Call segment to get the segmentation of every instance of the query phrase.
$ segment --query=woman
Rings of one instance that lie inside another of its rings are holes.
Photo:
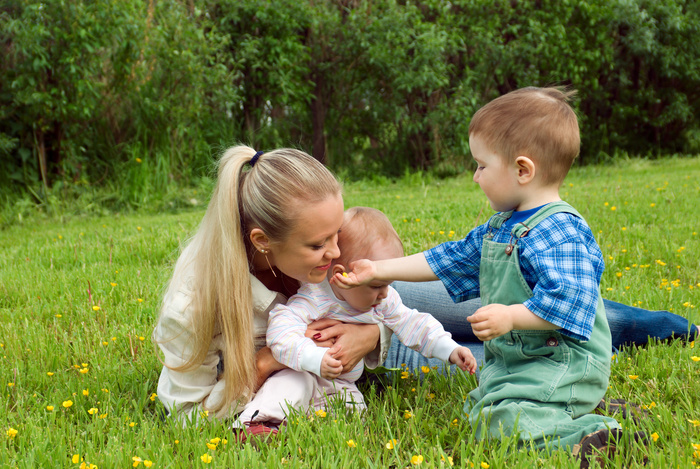
[[[196,418],[202,415],[231,417],[241,412],[252,395],[272,372],[282,369],[265,345],[265,332],[269,310],[295,293],[301,282],[321,283],[332,260],[338,256],[337,234],[343,219],[343,204],[340,185],[335,178],[321,163],[299,150],[282,149],[263,154],[244,145],[227,149],[219,161],[217,184],[200,226],[179,257],[164,297],[160,318],[154,332],[154,339],[163,353],[164,364],[159,381],[157,394],[167,409],[181,418]],[[342,351],[341,360],[347,372],[364,357],[369,368],[382,364],[392,368],[406,362],[412,368],[425,362],[422,356],[392,340],[384,329],[373,325],[347,325],[325,320],[312,325],[306,334],[320,346],[328,346],[339,341]],[[483,359],[483,346],[472,333],[466,318],[479,307],[479,299],[454,305],[439,281],[425,284],[395,284],[405,304],[433,314],[456,339],[469,347],[478,359]],[[645,341],[648,335],[660,338],[689,332],[688,322],[684,318],[665,312],[651,312],[606,301],[606,309],[613,334],[613,344]]]

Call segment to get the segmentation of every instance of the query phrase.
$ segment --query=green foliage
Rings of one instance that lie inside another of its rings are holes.
[[[696,0],[526,1],[444,0],[355,0],[299,1],[292,0],[112,1],[61,0],[49,5],[38,0],[6,0],[0,11],[0,163],[7,169],[0,174],[0,185],[14,201],[18,193],[43,206],[56,207],[51,194],[79,199],[94,186],[115,188],[109,208],[148,206],[158,202],[171,184],[186,186],[208,174],[215,154],[230,144],[242,141],[262,150],[283,146],[300,147],[352,179],[379,174],[398,178],[407,170],[430,170],[440,176],[457,174],[469,167],[468,126],[474,111],[495,97],[522,86],[567,85],[579,91],[576,105],[582,128],[582,162],[595,162],[627,154],[650,155],[697,153],[700,143],[700,3]]]

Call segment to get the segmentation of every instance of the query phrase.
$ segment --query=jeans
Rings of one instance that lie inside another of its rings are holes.
[[[420,283],[395,282],[391,285],[398,291],[404,304],[411,308],[430,313],[436,318],[459,344],[469,347],[479,363],[484,363],[484,344],[474,335],[466,317],[474,313],[481,305],[479,298],[460,303],[453,303],[441,281]],[[617,348],[623,345],[641,345],[647,343],[649,338],[664,339],[675,337],[694,337],[698,335],[698,328],[683,317],[666,311],[652,311],[629,306],[608,300],[604,300],[607,317],[611,331],[613,347]],[[402,345],[394,335],[384,367],[399,367],[404,363],[412,370],[424,365],[442,367],[443,362],[436,359],[427,359],[418,353]]]

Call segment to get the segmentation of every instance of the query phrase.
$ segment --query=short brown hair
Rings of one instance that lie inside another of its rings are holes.
[[[508,161],[512,161],[519,156],[527,156],[537,165],[545,183],[561,183],[565,177],[580,150],[580,137],[577,116],[569,102],[577,91],[558,87],[539,88],[535,87],[526,87],[503,95],[490,102],[476,112],[470,122],[469,131],[470,136],[478,135],[487,147]]]
[[[373,249],[380,245],[392,250],[391,257],[403,257],[403,246],[400,238],[387,216],[379,210],[368,207],[353,207],[346,210],[344,216],[344,221],[339,234],[338,243],[340,250],[340,257],[334,262],[346,265],[355,260],[369,257]]]

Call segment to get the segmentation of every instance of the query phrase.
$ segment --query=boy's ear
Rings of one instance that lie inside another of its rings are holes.
[[[345,267],[341,264],[334,264],[332,267],[332,276],[333,276],[338,273],[342,275],[343,272],[347,272],[346,271]]]
[[[515,161],[516,167],[518,174],[518,181],[522,184],[527,183],[534,179],[536,171],[536,167],[533,161],[529,157],[523,156],[518,156]]]
[[[253,228],[249,236],[252,244],[256,250],[260,251],[261,250],[269,250],[270,241],[266,234],[259,228]]]

